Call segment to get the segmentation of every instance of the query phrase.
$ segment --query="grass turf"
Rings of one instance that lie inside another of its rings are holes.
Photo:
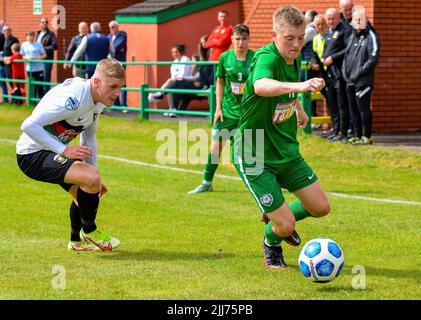
[[[332,238],[340,244],[345,254],[345,267],[340,277],[328,284],[315,284],[304,278],[299,271],[297,261],[300,249],[284,246],[284,255],[291,268],[282,271],[264,269],[261,245],[263,230],[256,204],[241,182],[217,177],[214,183],[215,192],[191,196],[186,192],[197,186],[203,177],[192,173],[178,172],[99,158],[101,174],[109,189],[100,206],[97,222],[99,227],[118,237],[122,242],[121,248],[110,253],[68,253],[66,247],[69,235],[68,209],[71,198],[57,186],[33,181],[22,174],[16,164],[14,143],[0,140],[0,216],[0,299],[420,299],[421,267],[419,244],[421,225],[421,205],[395,204],[329,196],[333,212],[323,219],[305,219],[296,225],[303,242],[321,236]],[[398,149],[373,146],[356,147],[329,143],[316,137],[302,136],[300,140],[302,154],[318,175],[326,191],[386,199],[421,202],[421,155]],[[99,154],[156,164],[158,147],[163,144],[155,139],[162,128],[179,131],[178,123],[101,117],[98,135]],[[20,123],[29,115],[31,108],[3,106],[0,115],[0,138],[17,140],[20,133]],[[353,289],[353,284],[361,284],[358,266],[363,266],[366,274],[366,290]],[[238,177],[232,165],[221,165],[217,173]],[[204,165],[176,164],[171,166],[201,171]],[[189,133],[198,128],[209,133],[207,124],[188,124]],[[53,289],[61,275],[65,278],[64,289]],[[66,274],[53,274],[53,269],[58,264]],[[287,201],[295,198],[286,193]],[[196,141],[188,141],[190,148]]]

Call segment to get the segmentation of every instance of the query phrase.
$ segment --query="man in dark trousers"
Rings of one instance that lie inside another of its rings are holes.
[[[372,144],[373,140],[371,136],[372,132],[372,116],[370,106],[371,99],[374,82],[374,71],[379,59],[379,39],[377,34],[373,27],[367,22],[366,11],[363,6],[355,6],[352,15],[352,24],[355,30],[351,38],[345,54],[342,71],[347,85],[347,91],[348,99],[352,109],[353,122],[354,126],[354,137],[347,140],[354,145],[363,144]]]
[[[13,55],[11,48],[14,43],[19,43],[18,39],[12,35],[12,28],[8,25],[4,25],[3,28],[4,38],[5,36],[4,44],[1,48],[0,50],[3,51],[3,57],[9,57]],[[4,75],[8,78],[12,78],[12,73],[11,66],[9,65],[3,65],[2,68],[4,67]],[[12,91],[13,89],[13,85],[10,81],[9,84],[10,87]],[[4,98],[3,102],[8,102],[8,98]],[[7,91],[7,85],[6,87],[6,93]]]
[[[119,30],[119,26],[117,22],[113,20],[109,24],[110,32],[108,36],[109,40],[113,46],[115,51],[115,59],[121,62],[126,62],[127,48],[127,35],[125,31]],[[116,105],[127,106],[127,92],[122,90],[121,94],[121,98],[117,99],[115,103]]]
[[[330,111],[332,122],[332,130],[322,137],[324,137],[334,142],[338,141],[345,142],[347,138],[347,132],[349,124],[349,109],[346,94],[346,88],[345,83],[342,77],[341,70],[346,47],[346,43],[349,32],[347,27],[340,20],[340,16],[339,11],[335,8],[330,8],[326,10],[325,16],[329,28],[325,34],[325,48],[323,56],[321,60],[327,68],[327,79],[326,83],[328,98],[328,106]]]
[[[71,61],[76,61],[83,55],[85,55],[85,61],[99,61],[108,57],[108,55],[114,58],[115,51],[113,46],[107,37],[101,33],[101,26],[99,22],[93,22],[90,26],[91,33],[87,36],[83,38],[72,58]],[[90,64],[86,66],[87,78],[91,78],[94,74],[96,65],[94,64]]]
[[[41,20],[41,29],[37,33],[37,42],[40,42],[42,44],[47,55],[47,60],[54,60],[54,51],[57,50],[58,46],[56,35],[48,27],[48,19],[44,17]],[[53,65],[52,63],[44,63],[44,81],[49,82],[51,81],[51,73]],[[44,85],[44,92],[46,92],[50,89],[50,85]]]
[[[80,44],[83,38],[87,35],[89,31],[89,27],[87,23],[83,21],[79,23],[78,28],[78,34],[72,38],[72,39],[66,52],[65,59],[65,60],[70,61],[75,52]],[[64,64],[63,67],[64,69],[68,69],[72,68],[72,73],[73,77],[80,77],[85,78],[84,74],[85,72],[86,67],[85,65],[69,64]],[[80,57],[78,61],[84,61],[84,56]]]
[[[6,66],[3,62],[3,49],[5,41],[4,33],[0,32],[0,77],[5,78],[6,76]],[[0,83],[2,91],[2,95],[7,95],[8,93],[6,82],[2,81]],[[8,98],[3,96],[2,98],[2,102],[0,103],[6,103],[8,102]]]

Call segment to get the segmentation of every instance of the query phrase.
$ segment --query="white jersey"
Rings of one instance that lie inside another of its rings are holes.
[[[91,92],[90,80],[86,80],[81,78],[70,78],[50,90],[42,99],[36,107],[31,115],[22,124],[21,129],[23,131],[16,145],[16,152],[21,155],[33,153],[42,150],[48,150],[58,154],[62,154],[68,144],[80,134],[80,144],[87,146],[92,149],[94,154],[87,162],[97,167],[97,155],[96,132],[98,121],[98,117],[102,112],[104,105],[100,103],[94,103]]]

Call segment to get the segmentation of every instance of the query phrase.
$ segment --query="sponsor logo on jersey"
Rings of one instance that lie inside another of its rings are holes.
[[[268,207],[272,205],[273,201],[273,197],[272,194],[268,193],[264,194],[261,198],[260,196],[260,203],[263,205]]]
[[[244,85],[246,84],[239,82],[230,82],[231,89],[231,93],[235,95],[243,95],[244,93]]]
[[[288,103],[278,103],[274,112],[273,117],[273,123],[281,123],[287,121],[294,114],[299,103],[299,99],[296,99]]]
[[[65,104],[65,108],[68,110],[77,110],[80,104],[80,103],[76,97],[70,97],[66,100]]]
[[[83,126],[72,126],[65,121],[64,120],[57,123],[52,124],[50,125],[44,126],[44,129],[49,133],[54,136],[64,144],[67,144],[78,136],[79,133],[83,131]]]

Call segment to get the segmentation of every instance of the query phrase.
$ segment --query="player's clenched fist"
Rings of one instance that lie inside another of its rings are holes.
[[[325,84],[325,82],[323,78],[314,78],[310,79],[303,83],[309,87],[307,87],[308,91],[315,92],[319,91],[324,88]]]

